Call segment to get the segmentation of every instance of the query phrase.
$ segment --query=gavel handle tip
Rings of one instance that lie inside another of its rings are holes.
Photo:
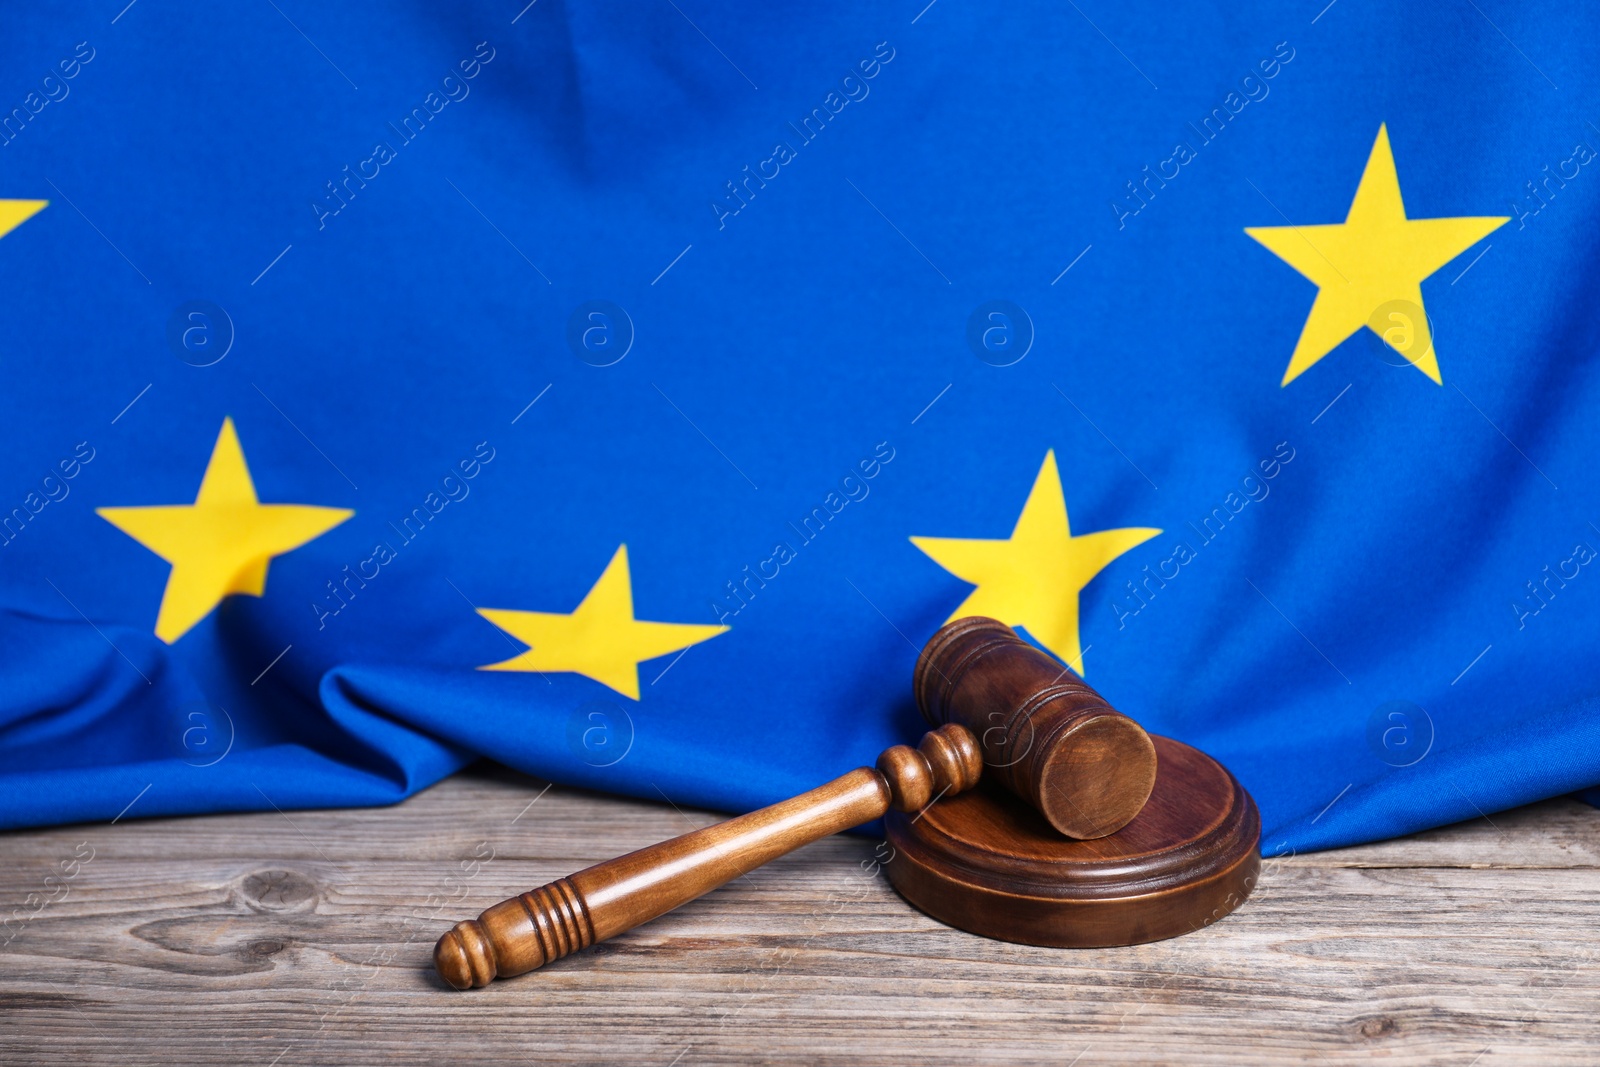
[[[452,987],[462,990],[488,985],[497,975],[497,963],[493,947],[482,924],[475,918],[458,923],[441,937],[435,946],[434,961],[437,972]]]

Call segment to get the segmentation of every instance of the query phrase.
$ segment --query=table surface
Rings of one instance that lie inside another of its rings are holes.
[[[707,1063],[1178,1063],[1593,1064],[1600,1060],[1597,863],[1600,858],[1600,810],[1560,799],[1387,843],[1268,861],[1255,895],[1232,917],[1178,940],[1115,950],[1053,950],[990,941],[947,928],[904,905],[881,874],[865,873],[875,842],[839,836],[804,849],[644,927],[531,974],[464,994],[445,988],[431,970],[431,945],[450,924],[502,899],[598,861],[714,821],[712,814],[582,793],[481,764],[393,808],[156,819],[0,834],[0,931],[0,1063],[297,1065],[482,1061],[684,1065]]]

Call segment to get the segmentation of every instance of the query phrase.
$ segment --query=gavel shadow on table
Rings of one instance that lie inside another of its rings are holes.
[[[1000,940],[1059,947],[1106,947],[1139,944],[1192,932],[1230,913],[1249,895],[1258,874],[1259,817],[1254,802],[1228,771],[1205,754],[1168,738],[1150,736],[1069,671],[995,620],[970,616],[949,622],[932,637],[918,658],[913,681],[917,704],[933,728],[915,749],[899,744],[883,752],[874,768],[860,768],[792,799],[593,866],[497,904],[444,934],[434,950],[435,967],[447,983],[462,990],[532,970],[660,916],[796,848],[881,817],[894,853],[884,867],[897,891],[917,909],[953,927]]]

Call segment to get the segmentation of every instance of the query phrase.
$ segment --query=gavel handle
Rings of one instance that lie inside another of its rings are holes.
[[[927,734],[916,750],[900,744],[882,753],[875,768],[859,768],[808,792],[763,809],[606,861],[490,907],[477,918],[461,921],[439,939],[434,954],[436,968],[445,981],[460,990],[485,985],[494,979],[524,973],[649,921],[803,845],[883,816],[892,807],[916,812],[941,795],[960,792],[976,784],[983,765],[977,739],[963,726],[951,723]]]

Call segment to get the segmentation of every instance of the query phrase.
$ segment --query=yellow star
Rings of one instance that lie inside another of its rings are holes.
[[[1009,540],[910,537],[911,542],[951,573],[977,586],[951,615],[950,620],[969,615],[989,616],[1014,626],[1020,625],[1054,654],[1082,674],[1079,634],[1079,593],[1109,562],[1162,531],[1154,528],[1122,528],[1074,536],[1071,530],[1053,449],[1046,456]]]
[[[1281,384],[1286,385],[1365,325],[1371,327],[1383,340],[1436,383],[1443,384],[1422,302],[1420,283],[1506,221],[1510,217],[1457,217],[1413,220],[1406,217],[1386,125],[1381,126],[1344,224],[1245,228],[1245,232],[1317,285],[1319,290]]]
[[[4,236],[47,206],[49,202],[45,200],[11,199],[0,199],[0,238]]]
[[[230,594],[263,595],[270,559],[303,545],[350,518],[353,510],[315,506],[259,503],[231,417],[224,419],[194,504],[97,508],[97,513],[172,565],[160,607],[154,633],[169,644],[181,637]]]
[[[634,613],[627,545],[619,546],[605,569],[575,610],[569,614],[478,608],[478,614],[530,647],[509,660],[483,666],[479,670],[571,672],[581,674],[637,701],[641,699],[637,664],[684,649],[728,631],[728,626],[708,624],[677,624],[637,620]]]

